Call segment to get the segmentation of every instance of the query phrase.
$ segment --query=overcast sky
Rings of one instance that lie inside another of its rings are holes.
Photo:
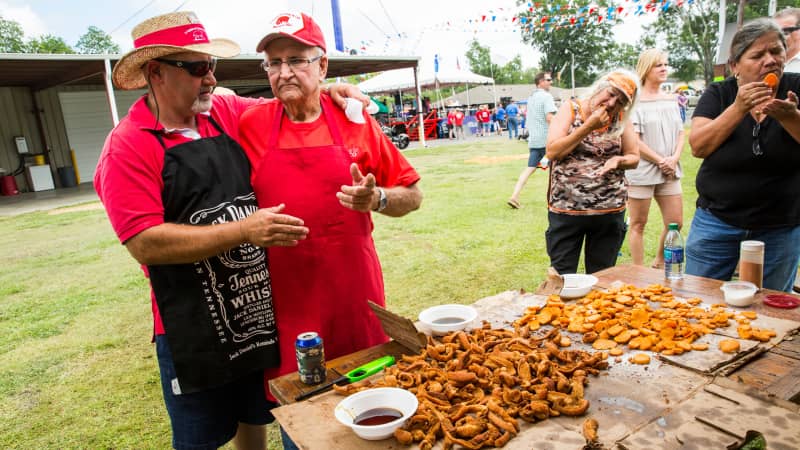
[[[501,64],[520,54],[525,67],[537,66],[539,56],[531,47],[521,43],[520,34],[508,20],[519,8],[514,0],[471,0],[449,1],[427,0],[339,0],[345,47],[359,50],[361,54],[394,55],[415,55],[423,57],[423,64],[433,60],[433,54],[440,54],[440,65],[454,67],[457,59],[462,68],[467,68],[464,54],[473,38],[491,49],[493,60]],[[314,17],[325,33],[329,50],[334,48],[331,2],[327,0],[238,0],[234,1],[206,0],[0,0],[0,16],[20,22],[27,38],[43,34],[51,34],[62,37],[70,45],[74,45],[89,26],[95,26],[109,33],[124,52],[131,49],[130,29],[138,23],[149,17],[178,10],[194,10],[212,37],[228,37],[239,43],[244,54],[252,54],[265,29],[264,24],[279,13],[290,10],[301,11]],[[642,22],[653,19],[643,16],[629,19],[617,31],[618,40],[633,43],[639,37]],[[480,22],[483,16],[495,16],[495,21]]]

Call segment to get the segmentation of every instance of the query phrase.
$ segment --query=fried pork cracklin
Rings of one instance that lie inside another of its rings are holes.
[[[588,374],[596,375],[608,366],[606,353],[563,349],[559,346],[571,344],[554,328],[542,337],[533,337],[531,329],[523,325],[511,330],[495,330],[485,323],[484,327],[468,332],[460,331],[446,335],[439,340],[429,339],[429,344],[419,355],[405,356],[393,367],[386,369],[384,377],[376,382],[364,381],[344,386],[334,386],[337,392],[346,395],[368,388],[380,386],[401,387],[415,393],[420,402],[417,412],[406,424],[395,432],[396,439],[403,444],[418,442],[421,449],[431,448],[442,437],[445,449],[457,444],[469,449],[502,446],[519,433],[519,419],[534,422],[561,415],[580,416],[588,410],[589,402],[584,396],[584,387],[588,382]]]

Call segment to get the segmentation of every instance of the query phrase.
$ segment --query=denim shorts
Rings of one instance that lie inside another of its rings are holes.
[[[235,436],[239,422],[254,425],[262,425],[270,423],[274,420],[270,410],[278,405],[266,399],[263,371],[256,371],[229,384],[195,393],[184,394],[180,393],[170,350],[165,335],[157,335],[155,340],[164,400],[171,422],[173,437],[172,445],[176,449],[216,449],[228,442]]]
[[[686,273],[721,280],[730,280],[739,261],[741,240],[756,240],[765,242],[763,288],[791,292],[800,259],[800,226],[758,230],[750,230],[738,228],[724,222],[705,209],[698,208],[693,218],[686,245]]]
[[[528,167],[536,167],[545,154],[545,148],[529,148],[529,152]]]

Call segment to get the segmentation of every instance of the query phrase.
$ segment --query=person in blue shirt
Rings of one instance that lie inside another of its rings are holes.
[[[503,107],[501,103],[497,107],[496,112],[496,116],[498,128],[498,134],[501,134],[502,130],[503,125],[504,126],[506,118],[506,111]]]
[[[513,103],[509,103],[505,110],[507,115],[507,124],[509,139],[516,138],[518,135],[518,128],[519,110],[516,104],[512,102]]]

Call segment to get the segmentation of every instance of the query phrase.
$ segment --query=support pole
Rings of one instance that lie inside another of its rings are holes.
[[[414,67],[414,80],[416,88],[416,97],[417,109],[419,124],[419,139],[421,147],[427,147],[425,140],[424,115],[424,111],[422,103],[421,88],[419,81],[419,65]]]
[[[335,48],[340,52],[344,53],[343,34],[341,22],[341,17],[339,5],[339,0],[331,0],[331,6],[333,23],[335,44]]]
[[[117,110],[117,106],[114,93],[112,78],[111,80],[112,73],[109,58],[104,60],[105,69],[105,73],[104,75],[107,99],[109,106],[114,127],[116,127],[119,122],[119,119]]]

